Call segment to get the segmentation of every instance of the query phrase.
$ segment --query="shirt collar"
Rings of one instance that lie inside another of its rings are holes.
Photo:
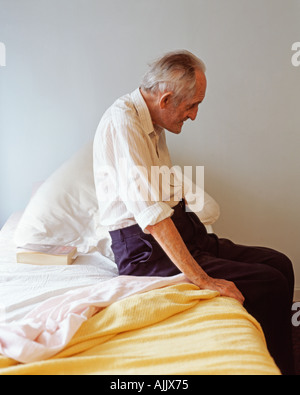
[[[154,133],[160,135],[161,131],[163,130],[159,127],[154,127],[149,110],[145,101],[140,91],[140,88],[138,88],[130,94],[134,105],[136,109],[147,134],[150,134],[154,132]]]

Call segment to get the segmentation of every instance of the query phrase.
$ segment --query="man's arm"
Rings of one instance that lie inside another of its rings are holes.
[[[171,218],[167,218],[154,225],[150,225],[146,228],[160,245],[171,260],[187,278],[201,289],[208,289],[218,291],[222,297],[223,296],[231,297],[237,300],[243,305],[244,298],[233,282],[220,279],[214,279],[207,275],[190,254]]]

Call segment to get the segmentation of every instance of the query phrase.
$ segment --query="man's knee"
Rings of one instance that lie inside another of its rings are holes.
[[[271,249],[267,248],[263,248],[267,254],[269,260],[265,263],[268,263],[275,268],[280,271],[283,272],[287,270],[293,270],[293,265],[290,259],[283,253],[276,250]]]
[[[293,293],[294,289],[294,272],[293,265],[290,259],[284,254],[280,252],[274,250],[273,254],[273,258],[272,267],[274,268],[278,271],[284,276],[287,281],[289,289],[290,294]]]
[[[247,304],[255,305],[257,308],[261,303],[261,307],[270,308],[271,305],[280,304],[287,304],[289,299],[289,285],[287,280],[283,274],[275,268],[266,265],[260,264],[256,264],[253,273],[251,281],[247,284],[244,291],[244,295]]]

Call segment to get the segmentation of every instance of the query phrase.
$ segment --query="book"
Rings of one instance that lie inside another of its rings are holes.
[[[65,246],[42,244],[27,244],[24,246],[17,248],[16,257],[18,263],[23,263],[37,265],[69,265],[73,263],[76,258],[77,254],[77,248],[70,246]]]

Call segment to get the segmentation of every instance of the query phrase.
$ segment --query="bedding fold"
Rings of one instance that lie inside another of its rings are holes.
[[[167,278],[155,277],[143,277],[121,276],[90,286],[79,288],[51,298],[41,303],[21,319],[8,323],[0,322],[0,352],[4,355],[17,361],[25,363],[47,359],[54,355],[66,346],[83,322],[100,310],[117,301],[137,293],[140,293],[174,284],[185,282],[189,282],[183,274]]]
[[[137,374],[175,375],[180,374],[248,374],[255,375],[259,374],[278,375],[279,371],[267,350],[263,333],[259,324],[238,302],[231,298],[219,297],[215,291],[201,290],[192,284],[183,282],[139,294],[135,294],[111,304],[85,321],[65,348],[48,360],[16,365],[13,361],[6,358],[0,358],[0,374],[99,374],[103,375],[118,374],[132,375]]]

